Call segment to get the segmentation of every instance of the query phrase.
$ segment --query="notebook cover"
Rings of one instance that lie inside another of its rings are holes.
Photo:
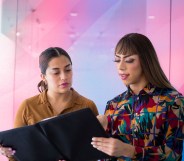
[[[107,135],[105,131],[94,114],[93,113],[89,108],[86,108],[81,110],[63,115],[55,118],[54,117],[52,121],[46,120],[47,121],[40,122],[41,127],[43,130],[45,134],[50,141],[63,155],[66,160],[73,161],[83,161],[94,160],[108,158],[110,157],[106,154],[98,150],[91,145],[92,137],[107,137]]]
[[[105,131],[93,113],[89,108],[85,108],[77,111],[65,114],[39,122],[34,125],[22,127],[0,132],[0,144],[3,144],[3,146],[11,147],[17,151],[14,156],[17,161],[57,161],[60,159],[64,159],[68,161],[88,161],[109,158],[108,155],[96,149],[91,145],[92,137],[107,137]]]
[[[17,128],[1,132],[0,133],[0,142],[3,146],[7,147],[11,147],[16,150],[16,154],[15,152],[14,157],[17,161],[58,161],[58,160],[63,158],[60,153],[56,150],[46,137],[42,133],[40,130],[40,127],[37,125],[32,125],[30,126],[24,126],[26,127]]]

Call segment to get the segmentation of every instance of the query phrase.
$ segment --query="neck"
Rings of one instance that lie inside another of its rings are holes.
[[[48,100],[53,100],[51,101],[57,102],[59,100],[65,101],[71,96],[72,92],[71,90],[68,91],[64,93],[56,93],[48,90],[47,94]]]
[[[139,93],[148,83],[149,82],[145,79],[143,80],[139,83],[131,84],[130,87],[132,91],[136,94],[140,94]]]
[[[48,100],[54,109],[55,108],[63,108],[61,107],[66,106],[67,103],[68,105],[68,101],[69,103],[72,97],[72,90],[70,90],[65,93],[55,93],[51,91],[48,91],[47,94]]]

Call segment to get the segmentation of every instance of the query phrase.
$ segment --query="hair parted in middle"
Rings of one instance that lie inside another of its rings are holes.
[[[63,49],[59,47],[51,47],[49,48],[48,48],[41,53],[39,57],[39,67],[41,71],[41,73],[45,75],[46,73],[46,71],[48,67],[48,65],[51,60],[51,59],[62,56],[62,55],[68,58],[72,66],[72,61],[68,53]],[[39,82],[37,87],[40,93],[41,92],[42,92],[48,89],[47,85],[43,80]]]

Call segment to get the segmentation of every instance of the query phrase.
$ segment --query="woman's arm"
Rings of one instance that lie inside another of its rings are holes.
[[[164,128],[164,132],[165,138],[162,145],[154,147],[148,147],[148,146],[143,148],[139,147],[135,147],[135,154],[137,157],[138,158],[145,158],[145,157],[149,159],[150,158],[154,158],[158,160],[160,160],[163,158],[166,160],[170,161],[171,160],[178,160],[182,155],[183,146],[184,134],[184,98],[182,97],[177,97],[173,103],[174,104],[172,104],[168,106],[167,117],[165,121]]]
[[[116,157],[120,158],[121,156],[130,157],[128,158],[133,158],[135,153],[135,147],[129,144],[127,144],[117,139],[113,138],[94,137],[93,139],[92,137],[92,142],[90,143],[94,146],[93,147],[109,155],[110,156]]]
[[[105,131],[107,129],[108,121],[106,116],[104,115],[98,115],[97,118],[98,120],[101,124]]]
[[[156,160],[163,160],[163,159],[167,161],[174,160],[178,160],[181,158],[183,146],[184,132],[184,99],[182,98],[176,98],[173,104],[168,108],[167,117],[164,126],[165,139],[163,140],[163,144],[159,146],[150,146],[143,147],[135,146],[135,147],[129,144],[124,143],[121,141],[117,139],[111,138],[93,138],[92,145],[96,148],[110,155],[110,156],[121,157],[121,156],[133,158],[137,160],[143,160],[141,159],[151,160],[149,159]]]

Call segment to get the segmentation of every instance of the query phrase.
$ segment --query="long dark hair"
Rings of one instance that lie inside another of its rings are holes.
[[[130,33],[121,38],[117,44],[115,49],[115,53],[126,55],[127,54],[135,54],[139,55],[140,59],[141,66],[145,76],[148,81],[149,82],[154,85],[161,88],[169,88],[174,89],[174,88],[169,81],[163,71],[161,67],[155,50],[150,40],[144,35],[137,33]]]
[[[45,75],[46,73],[47,67],[48,69],[48,64],[51,60],[52,59],[56,57],[58,57],[62,55],[66,56],[69,60],[72,66],[72,62],[71,59],[69,55],[64,49],[57,47],[51,47],[47,49],[42,52],[39,57],[39,67],[41,71],[41,73]],[[42,80],[38,83],[37,87],[40,93],[41,92],[42,92],[48,89],[47,84],[44,84],[46,83]]]

